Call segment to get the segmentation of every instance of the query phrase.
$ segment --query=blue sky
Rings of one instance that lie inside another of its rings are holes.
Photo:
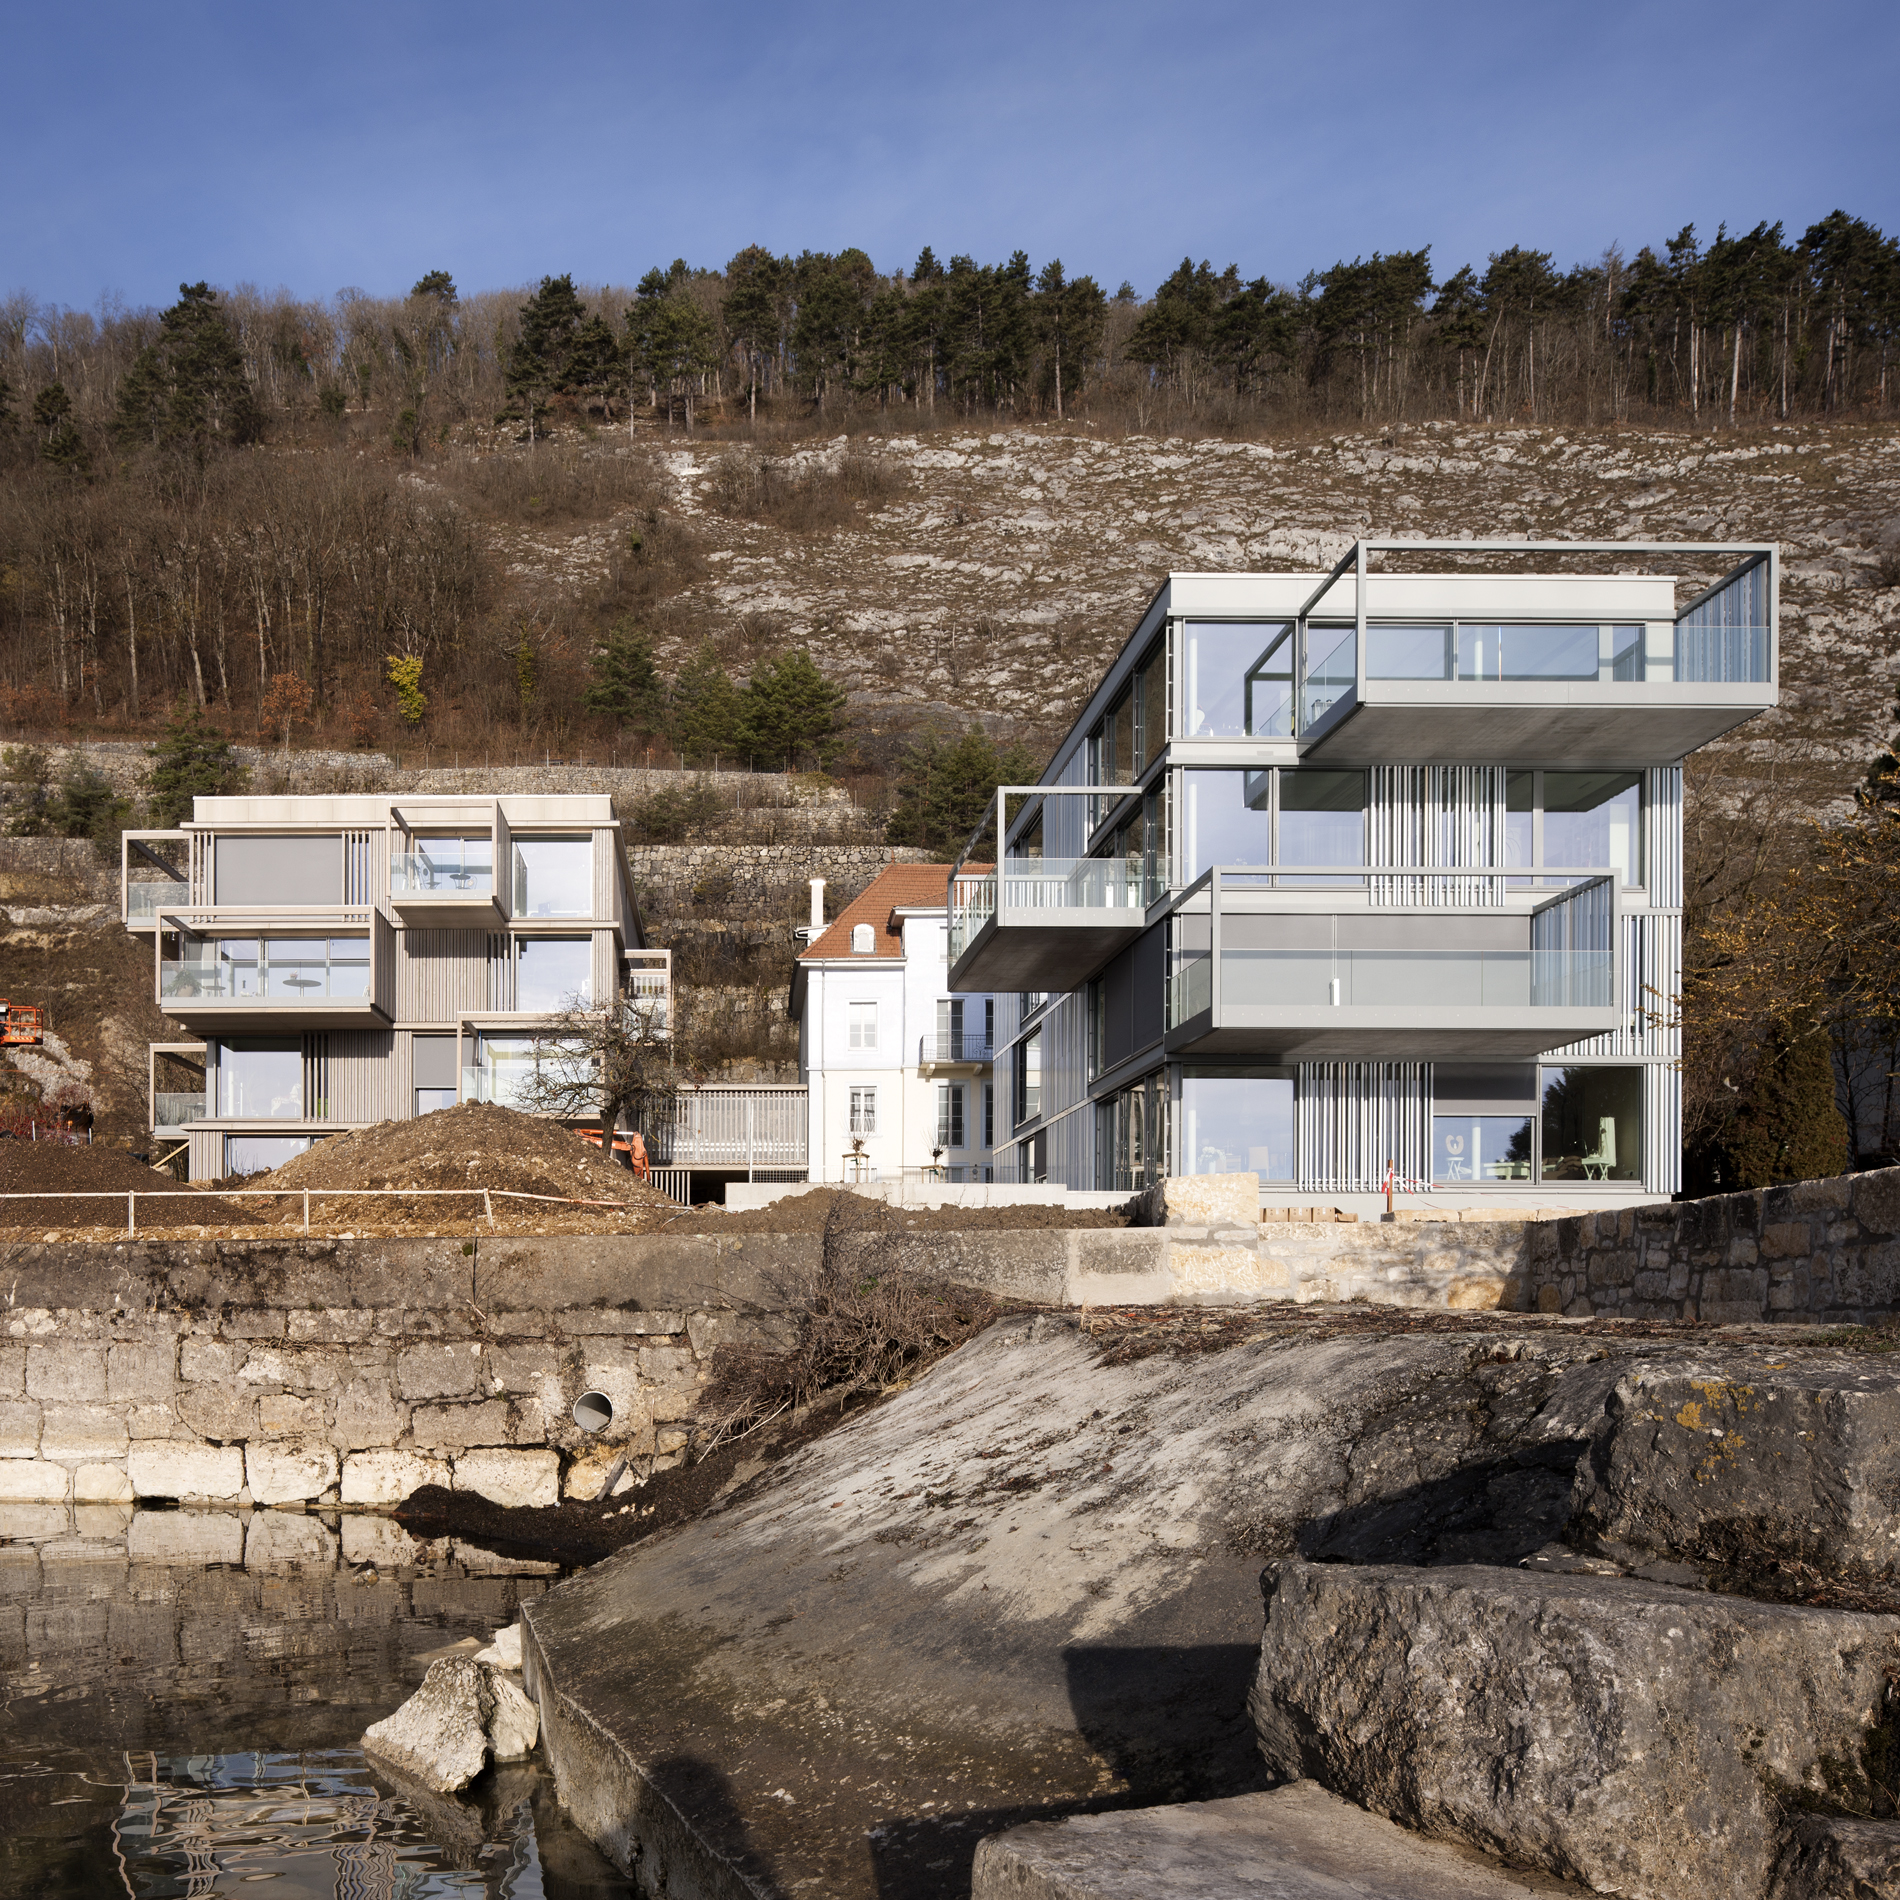
[[[206,2],[7,8],[8,101],[0,126],[0,287],[68,305],[167,303],[185,278],[326,296],[345,286],[398,294],[428,268],[447,268],[465,290],[524,284],[552,271],[625,284],[672,256],[715,265],[752,240],[779,251],[863,246],[883,270],[909,265],[922,245],[998,261],[1015,248],[1147,293],[1186,252],[1286,282],[1351,255],[1430,244],[1439,275],[1516,241],[1554,252],[1560,265],[1697,227],[1780,218],[1796,233],[1835,206],[1900,229],[1900,8],[1864,0],[1578,5],[1226,2],[875,6],[852,0],[690,9],[640,5],[330,0],[302,7]]]

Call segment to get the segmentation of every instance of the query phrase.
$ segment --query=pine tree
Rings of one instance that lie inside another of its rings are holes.
[[[41,433],[40,455],[44,461],[77,474],[85,474],[90,466],[90,456],[71,419],[72,403],[63,383],[56,381],[40,390],[34,400],[31,413],[33,425]]]
[[[504,382],[510,396],[524,403],[532,440],[538,415],[555,396],[576,388],[579,352],[588,315],[568,273],[557,277],[546,277],[520,310],[518,338],[508,353]]]
[[[156,744],[147,753],[153,763],[148,779],[152,817],[160,827],[176,826],[191,816],[193,797],[228,794],[240,789],[246,774],[223,733],[208,723],[201,708],[183,700],[175,706]]]
[[[821,763],[830,756],[848,694],[825,676],[803,648],[772,660],[755,671],[742,696],[743,729],[748,751],[758,757],[782,762],[786,770],[792,769],[800,755],[814,755]]]
[[[1733,1188],[1758,1188],[1782,1183],[1823,1178],[1845,1172],[1850,1163],[1848,1127],[1838,1104],[1829,1040],[1813,1016],[1792,1016],[1772,1021],[1761,1043],[1750,1086],[1722,1143],[1728,1163],[1723,1185]]]
[[[920,847],[947,861],[953,858],[992,806],[999,785],[1032,783],[1036,771],[1033,759],[1019,742],[999,749],[980,726],[973,725],[952,741],[937,727],[926,728],[904,752],[897,767],[895,802],[886,826],[889,842]]]
[[[660,715],[660,684],[649,639],[624,622],[613,629],[595,650],[589,665],[594,677],[581,699],[585,711],[611,718],[616,724],[651,733],[658,728]]]
[[[208,284],[180,285],[180,302],[164,313],[157,342],[142,349],[120,384],[113,431],[122,441],[193,445],[201,451],[212,442],[235,445],[256,441],[262,430],[262,413],[248,379],[238,341],[227,316]]]
[[[741,696],[710,643],[702,645],[676,676],[670,700],[668,727],[669,740],[682,758],[694,763],[741,758],[744,751]]]

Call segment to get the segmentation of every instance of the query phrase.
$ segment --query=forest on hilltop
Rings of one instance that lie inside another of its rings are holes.
[[[657,759],[832,763],[852,757],[848,720],[811,673],[839,671],[836,652],[805,661],[759,621],[717,653],[703,639],[663,677],[654,665],[654,617],[707,571],[656,449],[666,441],[730,441],[712,506],[798,534],[831,534],[891,500],[905,477],[877,452],[879,435],[1035,422],[1121,433],[1258,436],[1441,421],[1750,429],[1790,418],[1877,419],[1890,413],[1889,359],[1900,312],[1900,242],[1838,210],[1792,239],[1774,224],[1702,243],[1691,226],[1664,244],[1569,267],[1519,245],[1436,281],[1429,248],[1338,263],[1288,287],[1188,259],[1148,298],[1015,255],[999,265],[923,252],[909,269],[882,275],[862,250],[783,257],[750,245],[721,268],[655,267],[630,290],[549,276],[531,291],[461,293],[447,271],[429,271],[400,299],[344,291],[328,301],[188,284],[168,310],[58,310],[19,293],[0,303],[0,730],[72,735],[146,731],[183,698],[234,731],[359,748],[415,740],[490,757],[587,747]],[[602,555],[585,586],[551,589],[524,582],[523,548],[596,532]],[[806,710],[765,716],[752,675],[763,666]],[[795,451],[843,432],[855,446],[824,458]]]

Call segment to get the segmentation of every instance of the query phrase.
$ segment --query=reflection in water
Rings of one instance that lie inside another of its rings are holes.
[[[604,1900],[633,1890],[561,1816],[547,1772],[536,1761],[492,1770],[462,1800],[438,1798],[371,1770],[357,1745],[363,1730],[414,1691],[433,1651],[469,1636],[486,1638],[556,1579],[552,1567],[515,1564],[449,1542],[417,1543],[385,1519],[323,1513],[170,1511],[0,1505],[0,1894],[75,1900],[126,1894],[141,1900],[230,1900],[256,1883],[279,1900],[462,1896],[470,1900]]]

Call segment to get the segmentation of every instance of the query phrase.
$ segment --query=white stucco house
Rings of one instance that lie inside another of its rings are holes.
[[[795,963],[789,1011],[800,1028],[800,1080],[807,1090],[809,1180],[897,1182],[908,1175],[963,1184],[993,1180],[997,1109],[993,1068],[995,998],[948,992],[946,867],[932,864],[891,864],[827,926],[815,909],[812,937]]]

